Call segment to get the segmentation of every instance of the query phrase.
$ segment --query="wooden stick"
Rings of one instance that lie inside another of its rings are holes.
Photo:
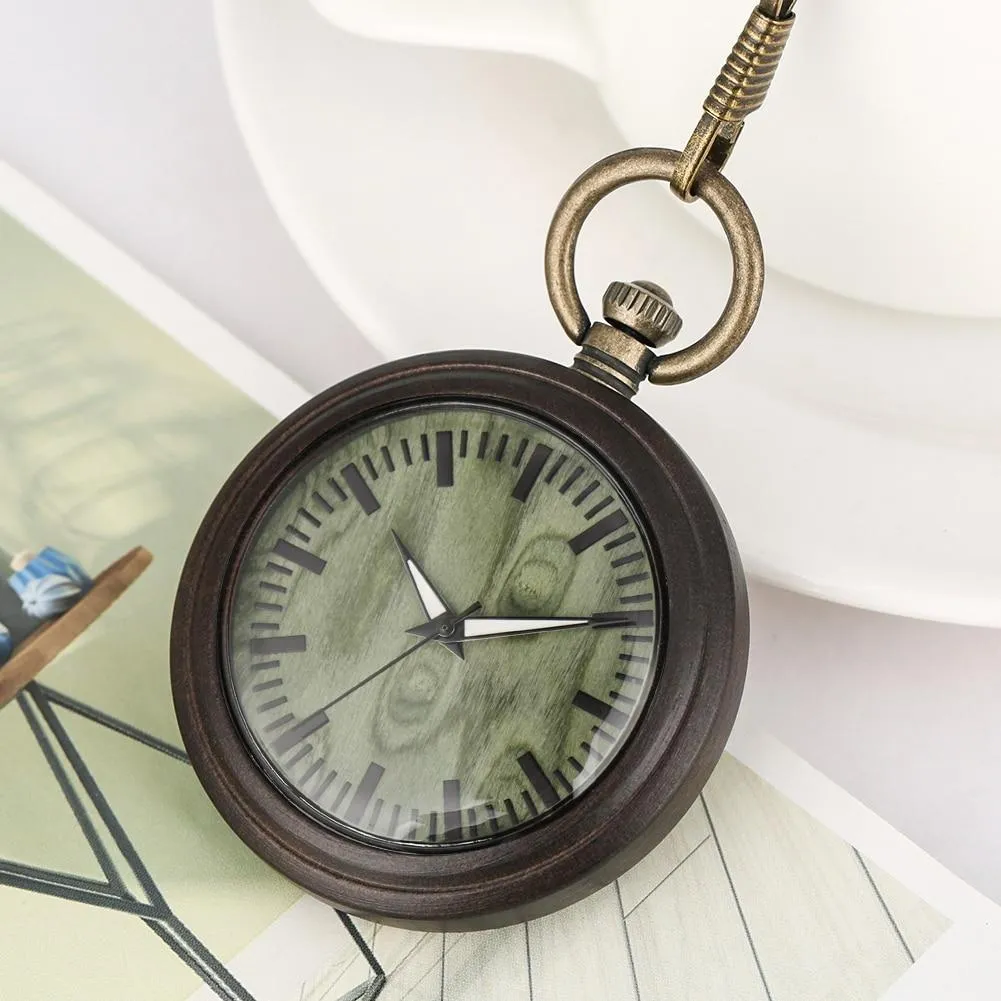
[[[100,573],[84,596],[60,617],[44,624],[19,645],[8,662],[0,667],[0,709],[8,702],[49,663],[103,614],[148,567],[154,557],[145,547],[138,546],[131,550]]]

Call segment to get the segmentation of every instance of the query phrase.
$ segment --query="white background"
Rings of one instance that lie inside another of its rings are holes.
[[[66,0],[0,0],[0,155],[228,328],[313,391],[371,364],[378,357],[319,288],[285,235],[259,186],[229,111],[215,49],[210,6],[203,0],[106,0],[92,6]],[[752,587],[752,658],[744,711],[978,888],[1001,901],[1001,779],[1001,636],[996,632],[904,620],[827,604],[761,586]]]

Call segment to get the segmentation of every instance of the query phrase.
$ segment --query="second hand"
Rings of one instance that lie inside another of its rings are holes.
[[[277,754],[284,754],[303,740],[330,722],[328,711],[352,694],[430,642],[444,637],[434,633],[411,646],[401,654],[325,705],[293,725],[272,742],[272,747]],[[440,617],[442,626],[453,626],[481,609],[481,604],[477,602],[456,616],[444,614]]]
[[[439,634],[436,632],[408,648],[401,654],[353,686],[317,711],[319,713],[324,713],[365,685],[384,673],[428,643],[439,638]],[[453,626],[472,615],[482,607],[480,603],[476,602],[468,608],[454,616],[443,617],[444,621]]]

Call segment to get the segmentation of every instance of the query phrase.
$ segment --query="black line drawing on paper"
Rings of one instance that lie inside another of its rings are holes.
[[[186,764],[190,764],[184,751],[100,710],[37,682],[30,682],[15,699],[50,770],[105,878],[95,879],[28,865],[0,857],[0,885],[131,915],[142,922],[223,1001],[255,1001],[254,997],[171,909],[55,711],[55,706],[90,720],[118,734]],[[372,976],[348,993],[352,1001],[375,1001],[385,985],[386,975],[349,915],[336,912],[369,968]]]

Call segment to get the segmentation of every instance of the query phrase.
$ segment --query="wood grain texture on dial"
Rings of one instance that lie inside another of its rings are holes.
[[[241,567],[231,638],[233,679],[246,718],[291,784],[323,811],[377,836],[435,843],[484,838],[532,820],[587,784],[613,756],[642,707],[649,684],[656,620],[650,558],[625,500],[605,472],[563,438],[506,412],[455,406],[407,414],[377,424],[336,446],[289,485],[267,514]],[[441,643],[430,643],[319,717],[315,712],[415,643],[406,630],[425,621],[423,602],[404,566],[404,553],[412,556],[444,604],[454,612],[479,601],[482,615],[515,618],[622,614],[623,622],[608,628],[573,628],[538,634],[465,641],[462,659]],[[603,714],[583,711],[574,699],[582,691],[606,708]],[[378,785],[359,798],[359,782],[377,773]],[[609,538],[625,538],[620,547],[605,548]],[[333,769],[338,776],[317,794]]]

